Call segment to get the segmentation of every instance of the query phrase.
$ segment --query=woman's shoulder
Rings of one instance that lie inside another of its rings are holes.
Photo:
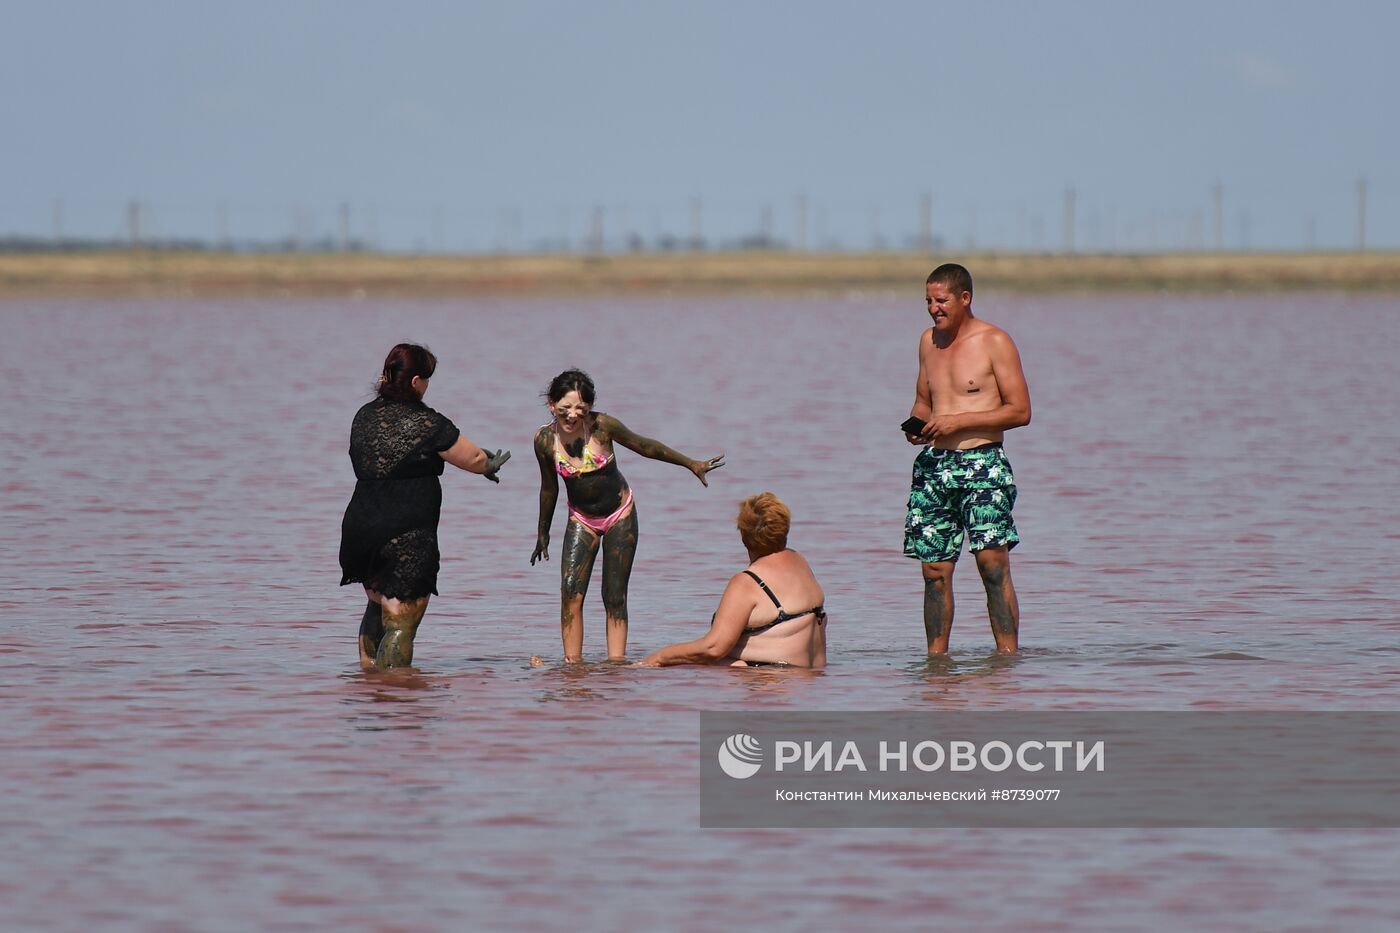
[[[413,424],[428,428],[455,426],[448,417],[420,400],[410,401],[387,400],[386,404],[393,415],[406,423]]]
[[[380,411],[386,403],[385,400],[376,396],[363,404],[357,409],[351,423],[358,425],[363,423]]]
[[[767,555],[750,565],[749,569],[767,582],[788,583],[816,582],[815,575],[805,557],[797,551],[790,548],[773,554]]]
[[[420,400],[408,401],[376,396],[361,406],[360,411],[382,410],[389,411],[408,411],[437,413]]]
[[[751,599],[756,603],[761,591],[759,585],[754,579],[750,568],[746,568],[734,574],[727,583],[723,595],[727,597]]]
[[[455,428],[455,424],[445,415],[430,407],[421,401],[407,401],[377,397],[358,409],[356,422],[371,419],[385,426],[394,425],[402,429],[415,430],[431,430]]]
[[[626,430],[618,418],[604,412],[596,412],[591,414],[592,420],[592,432],[598,439],[600,443],[611,445],[619,432]]]
[[[425,414],[435,420],[448,421],[450,422],[450,418],[433,408],[420,401],[416,403],[416,407]],[[406,403],[410,405],[415,403]]]
[[[802,553],[794,549],[789,548],[785,552],[796,565],[806,572],[810,574],[812,571],[809,563]]]

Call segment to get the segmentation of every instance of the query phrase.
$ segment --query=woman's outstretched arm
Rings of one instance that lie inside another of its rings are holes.
[[[510,459],[510,451],[491,451],[480,448],[464,435],[460,435],[453,446],[439,453],[443,460],[452,465],[466,471],[484,475],[493,482],[500,482],[496,474],[504,463]]]
[[[707,460],[694,460],[656,440],[639,435],[629,429],[613,416],[600,414],[598,418],[598,425],[612,440],[645,457],[686,467],[700,480],[703,485],[708,486],[707,473],[724,465],[724,454]]]
[[[684,664],[713,664],[727,657],[741,638],[757,601],[747,590],[754,587],[746,587],[742,581],[749,579],[738,573],[727,585],[708,632],[697,640],[668,646],[653,653],[640,662],[640,666],[670,666]]]

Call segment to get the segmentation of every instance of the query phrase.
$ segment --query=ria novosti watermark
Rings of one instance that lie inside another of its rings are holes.
[[[940,741],[926,740],[913,743],[907,740],[890,741],[881,739],[873,769],[883,772],[916,770],[930,772],[946,769],[950,772],[984,770],[995,774],[1015,767],[1026,772],[1040,772],[1048,767],[1057,772],[1066,770],[1072,757],[1073,771],[1104,770],[1105,743],[1101,739],[1089,745],[1081,740],[1052,739],[1047,741],[1027,740],[1014,747],[1002,740],[991,740],[981,745],[965,740]],[[791,771],[839,773],[848,769],[863,772],[871,771],[856,740],[837,742],[830,740],[800,742],[780,739],[774,742],[773,770],[777,773]],[[760,770],[764,756],[762,744],[746,733],[735,733],[722,742],[716,759],[727,776],[738,779],[750,778]]]
[[[703,826],[1204,826],[1355,827],[1400,826],[1400,713],[1119,712],[929,712],[923,713],[703,713],[701,724],[701,822]]]

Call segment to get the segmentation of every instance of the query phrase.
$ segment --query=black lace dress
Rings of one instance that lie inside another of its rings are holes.
[[[343,571],[342,586],[356,581],[386,596],[406,601],[435,593],[440,560],[437,535],[442,496],[440,479],[446,463],[438,454],[455,444],[461,432],[449,419],[420,402],[409,403],[376,399],[363,406],[353,419],[349,452],[358,482],[343,519],[339,559]]]

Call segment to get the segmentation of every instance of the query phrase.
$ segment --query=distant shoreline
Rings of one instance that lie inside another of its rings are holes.
[[[166,297],[421,296],[611,294],[786,294],[920,291],[927,272],[940,261],[954,260],[968,265],[979,288],[1026,292],[1263,291],[1302,290],[1400,291],[1400,251],[1313,253],[1210,253],[1130,255],[971,253],[838,253],[752,252],[603,255],[408,256],[364,253],[304,254],[249,254],[131,250],[105,252],[0,254],[0,298],[101,296]]]

